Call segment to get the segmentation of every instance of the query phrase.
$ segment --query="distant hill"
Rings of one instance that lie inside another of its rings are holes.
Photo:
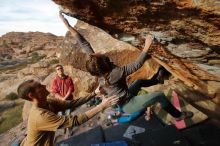
[[[43,53],[41,50],[48,51],[52,50],[54,51],[63,39],[64,38],[60,36],[56,36],[50,33],[34,32],[30,32],[26,33],[22,32],[10,32],[3,35],[0,38],[0,60],[11,59],[15,58],[19,58],[21,54],[22,55],[24,56],[27,55],[28,57],[29,53],[36,51]],[[45,53],[47,53],[48,52],[43,52]]]

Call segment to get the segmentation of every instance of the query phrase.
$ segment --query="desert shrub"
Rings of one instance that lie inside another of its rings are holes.
[[[36,63],[37,62],[47,56],[45,55],[39,55],[38,52],[33,52],[31,55],[31,61],[32,63]]]
[[[13,56],[9,55],[5,58],[10,59],[12,59],[12,57]]]
[[[38,58],[39,56],[38,52],[34,52],[31,54],[32,58]]]
[[[39,54],[37,52],[33,52],[31,55],[32,59],[32,62],[34,62],[38,60],[39,58]]]
[[[16,93],[12,92],[8,94],[8,96],[7,94],[5,98],[9,100],[14,100],[18,99],[18,95]]]
[[[38,52],[34,52],[31,54],[31,58],[32,62],[33,63],[37,62],[45,57],[46,57],[46,55],[40,54],[36,53]]]
[[[57,59],[52,59],[52,61],[51,59],[49,63],[52,64],[58,64],[59,62],[59,60]]]

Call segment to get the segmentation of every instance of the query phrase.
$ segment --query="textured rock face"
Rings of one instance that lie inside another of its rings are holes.
[[[135,60],[140,53],[140,50],[139,50],[131,45],[122,41],[119,41],[113,38],[108,34],[102,30],[98,28],[79,21],[76,26],[76,28],[91,44],[95,52],[103,53],[104,54],[110,57],[111,61],[120,66],[127,64]],[[79,45],[71,34],[67,34],[60,49],[60,54],[61,62],[64,64],[68,64],[75,68],[86,71],[85,64],[86,58],[86,54],[82,52],[82,51]],[[160,66],[157,62],[151,59],[149,59],[144,65],[143,67],[136,72],[130,76],[128,82],[130,83],[136,79],[150,79],[157,71]],[[76,74],[80,72],[75,70],[72,74]],[[84,74],[88,77],[92,77],[88,74]],[[82,76],[81,73],[76,76]],[[87,82],[86,84],[82,84],[85,85],[89,85]],[[92,85],[97,85],[93,83],[92,83]],[[151,68],[151,70],[148,69]]]
[[[128,44],[121,41],[118,41],[114,39],[109,35],[101,30],[97,28],[87,24],[80,21],[76,26],[76,27],[80,33],[84,35],[91,44],[96,52],[104,53],[110,57],[112,61],[119,65],[123,65],[133,61],[138,55],[140,51],[136,48]],[[199,65],[194,64],[188,60],[186,60],[187,56],[200,58],[198,57],[206,55],[210,52],[210,49],[206,49],[203,51],[199,51],[195,49],[193,50],[189,48],[180,45],[180,50],[173,48],[169,50],[175,52],[170,54],[170,52],[165,49],[159,47],[151,49],[156,52],[152,53],[154,57],[158,62],[167,66],[170,71],[174,70],[174,71],[179,69],[186,73],[190,75],[192,79],[197,77],[193,76],[194,74],[202,80],[214,80],[217,78],[213,74],[217,74],[215,73],[210,74],[198,66]],[[85,61],[86,55],[81,51],[79,46],[74,38],[69,34],[68,34],[65,39],[64,43],[61,46],[63,47],[60,49],[61,59],[64,64],[71,64],[74,68],[78,68],[84,70],[85,70]],[[189,71],[187,73],[187,69],[194,72],[193,74],[189,74]],[[169,60],[173,62],[165,63]],[[151,65],[156,63],[151,61]],[[199,70],[193,70],[193,68],[197,68]],[[146,69],[153,68],[148,66]],[[172,46],[171,42],[169,45]],[[190,45],[189,43],[185,46]],[[210,70],[209,68],[205,70]],[[173,54],[176,53],[176,56]],[[214,69],[215,70],[218,68]]]
[[[160,0],[149,1],[143,0],[122,0],[118,1],[108,0],[87,0],[83,1],[77,0],[69,1],[71,0],[52,0],[56,3],[62,7],[61,9],[70,15],[84,21],[110,32],[112,34],[120,32],[127,33],[140,36],[140,32],[149,31],[175,31],[180,32],[180,34],[184,35],[184,27],[190,27],[190,31],[187,33],[205,33],[204,36],[210,33],[213,29],[218,31],[219,17],[219,0],[207,0],[209,1],[201,0],[166,0],[168,1]],[[184,26],[175,27],[172,23],[176,22],[180,22]],[[201,22],[203,24],[209,24],[207,25],[201,26]],[[206,30],[211,27],[212,30]]]
[[[199,77],[206,75],[209,80],[214,80],[219,81],[219,77],[213,76],[202,70],[197,71],[191,67],[193,66],[198,68],[194,63],[192,66],[190,60],[199,63],[204,63],[212,65],[219,65],[219,53],[218,48],[220,44],[219,26],[220,18],[217,10],[219,10],[219,2],[213,0],[212,4],[216,4],[216,7],[211,7],[211,1],[207,2],[203,1],[191,1],[187,0],[181,1],[164,1],[160,0],[151,2],[142,0],[136,1],[128,1],[124,0],[118,1],[98,1],[88,0],[82,2],[78,0],[70,1],[66,0],[62,1],[58,0],[54,0],[54,2],[61,6],[61,10],[67,14],[94,25],[106,31],[117,39],[125,41],[140,49],[142,48],[144,41],[144,36],[149,32],[155,35],[156,39],[162,46],[156,46],[151,53],[154,58],[162,65],[176,76],[194,88],[203,91],[207,88],[205,84],[204,79]],[[182,61],[178,61],[179,56]],[[209,94],[207,90],[205,92]]]
[[[192,8],[191,7],[202,9],[204,11],[211,11],[216,14],[219,14],[220,13],[219,9],[220,11],[220,2],[217,0],[172,0],[177,4],[181,6],[186,7]]]

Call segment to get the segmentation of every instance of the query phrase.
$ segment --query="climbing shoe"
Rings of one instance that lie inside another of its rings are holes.
[[[187,111],[189,112],[184,112],[186,111],[182,112],[181,116],[177,118],[174,119],[177,121],[179,121],[191,118],[193,117],[193,112]]]

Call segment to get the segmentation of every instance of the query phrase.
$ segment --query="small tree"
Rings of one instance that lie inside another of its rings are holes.
[[[8,96],[7,94],[5,98],[9,100],[14,100],[18,99],[18,95],[16,93],[12,92],[8,94]]]
[[[39,54],[37,52],[33,52],[31,55],[32,57],[32,61],[37,61],[39,58]]]
[[[31,57],[32,63],[36,63],[37,62],[43,58],[47,56],[45,55],[41,55],[37,53],[39,52],[33,52],[31,55],[32,59]]]
[[[58,64],[59,62],[59,60],[57,59],[52,59],[52,61],[51,59],[49,63],[52,64]]]

